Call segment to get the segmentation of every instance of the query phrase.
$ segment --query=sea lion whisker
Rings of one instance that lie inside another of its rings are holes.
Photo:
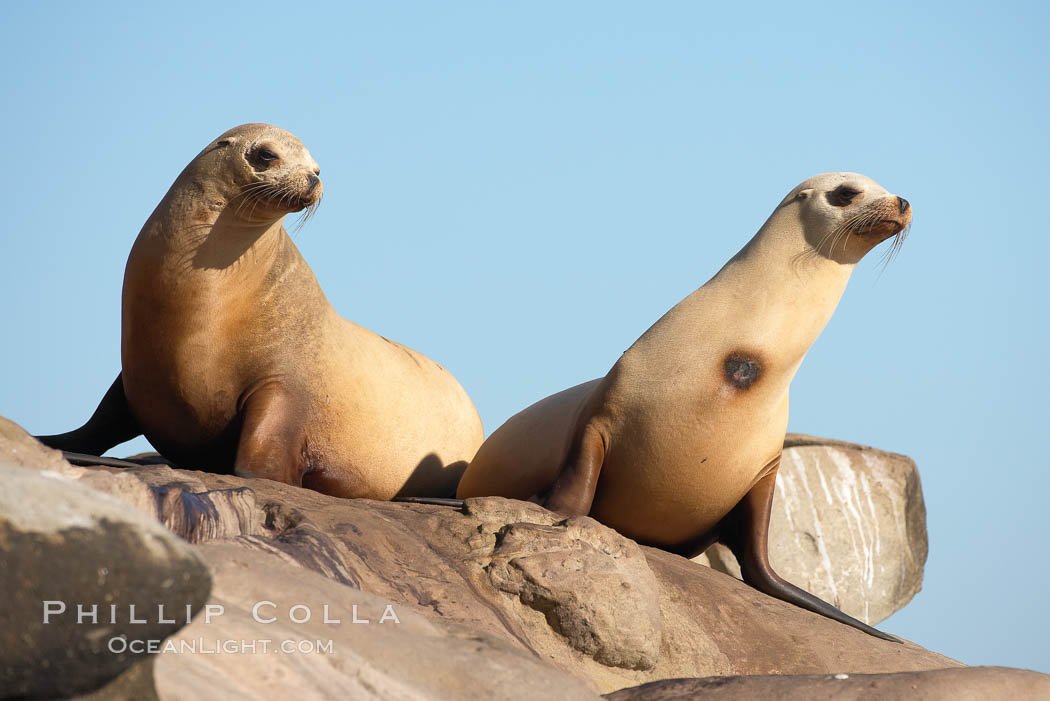
[[[288,204],[291,205],[297,195],[296,191],[292,187],[289,183],[284,186],[284,195],[282,195],[281,202],[283,203],[287,197]]]
[[[250,205],[248,212],[247,218],[251,220],[251,218],[260,195],[260,190],[256,190],[245,197],[244,204]]]
[[[261,182],[249,183],[241,187],[241,192],[242,194],[265,188],[271,186],[271,184],[262,180]]]
[[[845,224],[847,228],[860,233],[871,217],[871,213],[865,210],[853,215]]]
[[[235,200],[239,198],[242,205],[245,201],[249,200],[254,193],[267,186],[267,183],[249,183],[241,187],[241,189],[231,200]]]
[[[843,241],[842,248],[843,253],[847,252],[849,240],[853,232],[847,229],[846,234]]]
[[[313,206],[312,204],[304,208],[298,215],[296,222],[291,228],[290,235],[294,237],[301,231],[309,216]]]
[[[840,227],[835,227],[825,234],[813,249],[813,258],[820,255],[825,243],[826,243],[835,236],[839,228]],[[829,250],[828,256],[829,258],[831,253]]]
[[[802,252],[796,255],[795,259],[801,263],[816,259],[824,255],[822,252],[826,243],[835,235],[837,230],[833,229],[827,233],[814,245],[810,245]]]
[[[288,199],[288,203],[291,204],[291,198],[294,194],[290,187],[287,183],[281,183],[275,187],[275,191],[274,196],[277,200],[277,205],[283,207],[285,204],[285,200]]]
[[[307,215],[305,223],[310,221],[316,214],[324,197],[323,191],[321,194],[313,204],[308,207],[309,211]]]
[[[240,214],[246,204],[255,200],[262,189],[266,187],[265,183],[257,184],[251,190],[247,189],[238,195],[241,199],[235,212],[236,216]]]
[[[910,223],[895,234],[891,246],[885,251],[880,259],[880,270],[877,279],[881,279],[882,275],[892,262],[899,254],[902,249],[903,243],[910,228]]]
[[[313,217],[317,210],[324,193],[317,199],[317,200],[306,207],[300,217],[293,230],[292,235],[296,235],[299,231],[303,229],[306,224]]]
[[[255,183],[242,189],[238,196],[242,197],[242,199],[248,199],[259,194],[258,193],[265,191],[271,185],[268,183],[262,182],[264,183]]]
[[[293,185],[289,183],[285,187],[287,194],[289,204],[293,204],[298,198],[301,202],[302,193],[301,188],[297,187],[293,187]]]
[[[791,268],[796,276],[800,276],[801,269],[804,264],[817,255],[816,250],[811,246],[803,251],[794,255],[791,260]]]
[[[900,253],[909,230],[908,225],[899,231],[894,237],[894,241],[891,247],[890,252],[889,262],[892,262]]]
[[[272,189],[272,184],[267,183],[268,187],[255,192],[252,201],[252,206],[248,214],[248,219],[252,219],[256,208],[261,201],[270,199],[270,193]]]
[[[845,253],[846,249],[846,243],[848,240],[849,236],[855,229],[855,222],[858,217],[853,217],[836,228],[836,233],[835,238],[831,245],[831,253],[833,256],[835,246],[840,240],[843,241],[842,252]]]
[[[828,257],[830,258],[834,256],[835,245],[850,228],[850,221],[846,221],[841,223],[832,230],[830,234],[831,238],[828,250]]]
[[[872,217],[872,213],[868,211],[861,211],[847,218],[834,228],[822,241],[822,246],[824,241],[831,237],[831,242],[829,247],[828,256],[833,258],[835,247],[840,241],[842,242],[841,251],[845,254],[850,236],[854,233],[862,233]]]
[[[892,244],[890,248],[880,256],[878,263],[878,273],[876,277],[876,282],[879,281],[884,273],[888,268],[890,261],[890,251],[892,251]]]
[[[827,257],[831,258],[834,254],[834,247],[841,233],[846,227],[836,227],[831,232],[831,237],[828,243],[827,253]]]
[[[278,198],[281,192],[281,186],[277,183],[269,183],[267,188],[260,192],[259,197],[260,201],[264,201],[271,204],[274,204],[274,200]],[[280,205],[279,200],[276,204]]]

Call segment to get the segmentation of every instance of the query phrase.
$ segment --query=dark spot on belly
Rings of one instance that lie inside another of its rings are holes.
[[[760,366],[755,358],[735,351],[727,357],[725,363],[725,372],[727,380],[735,387],[739,389],[747,389],[758,379],[760,372]]]

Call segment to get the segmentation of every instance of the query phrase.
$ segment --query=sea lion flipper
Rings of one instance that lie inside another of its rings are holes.
[[[590,511],[605,454],[605,442],[599,429],[590,422],[577,434],[564,464],[552,486],[538,500],[548,509],[566,515],[587,515]]]
[[[302,486],[302,478],[305,468],[302,434],[302,412],[298,411],[296,396],[277,383],[270,383],[254,389],[241,401],[241,428],[233,472],[238,476],[269,479],[294,486]]]
[[[125,395],[122,374],[120,372],[103,397],[95,411],[86,423],[78,429],[61,434],[42,436],[36,436],[37,440],[52,448],[70,452],[92,455],[99,455],[119,444],[132,439],[142,434],[142,430],[131,412]]]
[[[779,458],[778,456],[766,473],[723,520],[719,527],[719,541],[728,546],[739,562],[744,582],[768,595],[848,625],[878,638],[899,643],[898,639],[874,628],[844,613],[830,604],[783,579],[773,570],[769,562],[767,548],[768,530]]]

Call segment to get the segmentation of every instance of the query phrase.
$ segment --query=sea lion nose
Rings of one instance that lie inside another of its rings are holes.
[[[320,182],[320,179],[314,174],[312,173],[307,176],[309,186],[307,190],[307,194],[311,193]]]
[[[905,198],[898,197],[899,214],[903,214],[910,208],[910,204]]]

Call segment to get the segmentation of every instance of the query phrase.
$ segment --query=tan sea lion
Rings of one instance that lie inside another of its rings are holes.
[[[185,168],[141,230],[128,259],[123,287],[121,372],[86,425],[70,433],[40,438],[51,447],[96,455],[141,433],[176,465],[271,479],[339,496],[389,499],[397,495],[452,495],[461,473],[483,439],[481,422],[470,399],[452,375],[425,356],[337,316],[282,224],[286,214],[307,210],[307,217],[321,200],[320,170],[301,141],[285,130],[265,124],[247,124],[232,129],[213,141]]]
[[[877,244],[896,234],[895,251],[912,216],[908,202],[887,192],[870,178],[852,173],[828,173],[807,179],[786,197],[755,236],[711,280],[672,308],[628,349],[605,376],[545,398],[512,417],[486,440],[462,477],[457,497],[500,496],[538,501],[551,509],[569,515],[587,514],[637,541],[694,557],[721,539],[739,559],[745,581],[761,591],[884,638],[893,639],[781,579],[770,567],[765,549],[775,479],[788,420],[788,387],[803,358],[831,316],[857,262]]]

